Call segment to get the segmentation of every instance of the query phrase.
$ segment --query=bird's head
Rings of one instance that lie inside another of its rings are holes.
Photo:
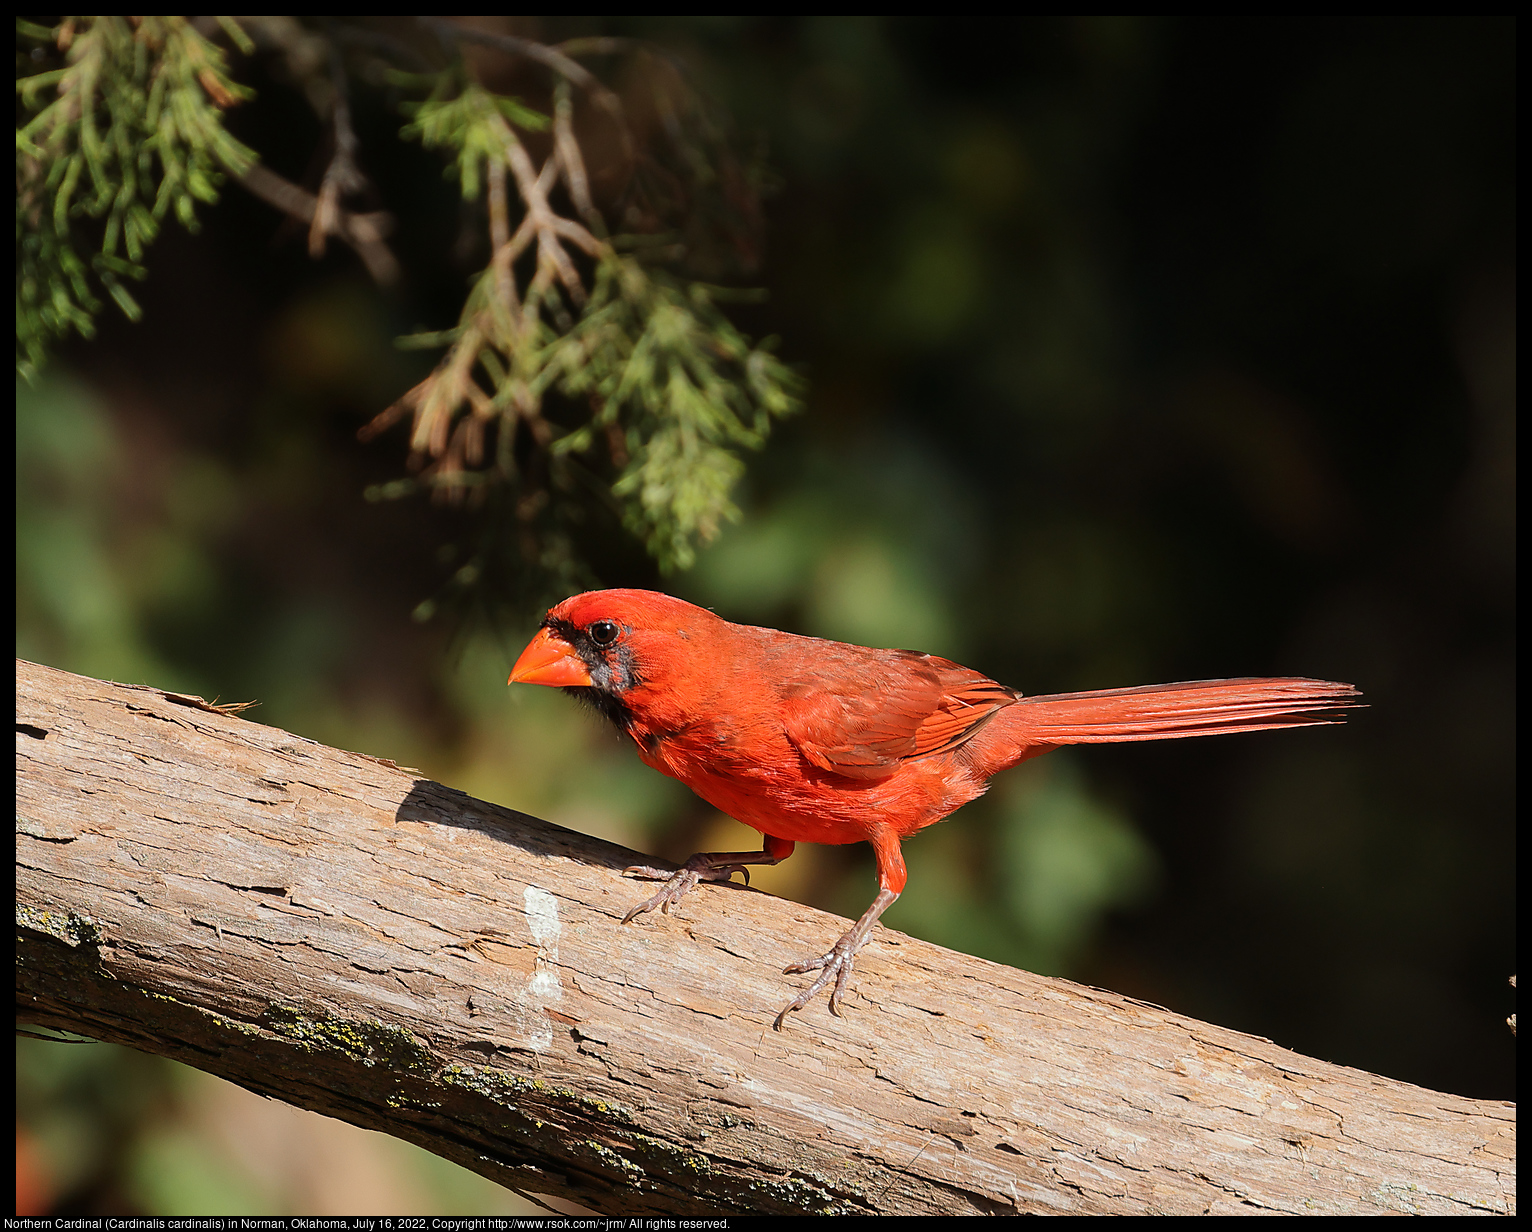
[[[705,648],[716,628],[726,623],[705,609],[655,591],[616,589],[578,594],[550,609],[541,627],[514,665],[507,683],[532,683],[569,689],[623,727],[630,723],[635,707],[644,708],[660,699],[677,695],[677,685],[705,668]]]

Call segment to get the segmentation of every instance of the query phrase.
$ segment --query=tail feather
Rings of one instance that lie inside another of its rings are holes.
[[[1017,718],[1025,718],[1028,735],[1036,741],[1052,744],[1131,741],[1199,736],[1341,722],[1347,710],[1361,707],[1359,691],[1349,684],[1297,678],[1239,678],[1178,683],[1021,698],[1016,703]]]

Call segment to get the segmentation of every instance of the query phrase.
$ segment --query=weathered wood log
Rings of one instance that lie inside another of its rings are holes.
[[[558,1195],[610,1213],[1311,1212],[1514,1213],[1514,1105],[1441,1094],[1324,1062],[1107,992],[1023,973],[880,929],[859,961],[841,1019],[818,1000],[777,1034],[770,1021],[803,978],[779,975],[784,957],[830,944],[846,922],[739,886],[701,888],[674,915],[617,923],[643,889],[620,875],[635,854],[456,792],[382,760],[332,749],[159,690],[115,685],[18,662],[17,1018],[172,1057],[272,1097],[406,1139],[520,1191]]]

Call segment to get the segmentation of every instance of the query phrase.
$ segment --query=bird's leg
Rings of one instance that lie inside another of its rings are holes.
[[[788,1014],[800,1010],[834,979],[834,984],[830,996],[830,1009],[835,1016],[840,1016],[839,1003],[845,991],[856,954],[865,943],[874,925],[890,905],[895,902],[906,885],[907,872],[900,848],[900,837],[892,826],[883,824],[870,827],[866,837],[873,847],[879,874],[879,892],[858,921],[823,955],[816,959],[793,964],[784,969],[784,975],[817,970],[821,972],[809,988],[779,1013],[773,1025],[779,1031]]]
[[[900,896],[885,886],[853,927],[840,937],[826,953],[818,958],[792,964],[784,968],[784,975],[818,970],[822,972],[808,988],[780,1012],[773,1025],[779,1031],[787,1015],[800,1010],[834,979],[834,986],[830,995],[830,1009],[833,1014],[840,1017],[839,1002],[845,990],[856,954],[865,943],[873,926],[886,909]]]
[[[624,870],[625,875],[665,881],[665,885],[653,896],[630,909],[623,918],[624,925],[640,914],[659,908],[666,913],[701,881],[728,881],[736,871],[742,873],[749,884],[748,865],[774,865],[787,858],[795,848],[794,842],[767,835],[761,852],[722,852],[693,854],[679,869],[672,871],[646,866],[630,866]]]

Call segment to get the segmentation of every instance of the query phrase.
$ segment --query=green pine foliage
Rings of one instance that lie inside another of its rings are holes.
[[[140,311],[123,280],[144,278],[143,256],[167,212],[195,230],[197,202],[214,203],[223,173],[242,174],[257,157],[224,129],[220,110],[249,95],[227,76],[224,53],[180,17],[85,16],[65,19],[53,29],[18,19],[17,240],[17,368],[29,380],[43,363],[48,345],[71,330],[90,337],[101,289],[133,320]],[[62,51],[65,64],[26,75],[24,69],[56,57]],[[250,45],[231,20],[221,23],[240,46]]]

